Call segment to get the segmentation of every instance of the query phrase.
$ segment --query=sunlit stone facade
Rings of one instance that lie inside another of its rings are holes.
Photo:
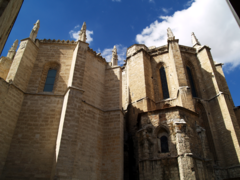
[[[0,156],[0,179],[7,180],[23,179],[36,180],[48,180],[52,179],[67,180],[152,180],[156,179],[167,180],[206,180],[213,179],[220,180],[240,177],[240,133],[239,124],[240,112],[239,108],[235,108],[222,69],[222,64],[214,62],[209,47],[201,45],[193,33],[192,36],[193,47],[181,46],[169,28],[167,32],[168,38],[167,44],[159,47],[147,47],[138,43],[127,49],[125,64],[121,67],[117,65],[118,55],[114,46],[112,62],[107,62],[102,56],[91,49],[86,41],[86,24],[84,23],[77,41],[45,40],[35,39],[40,25],[38,20],[29,36],[31,37],[22,40],[16,54],[11,49],[12,57],[2,57],[0,64],[0,141],[1,145]]]

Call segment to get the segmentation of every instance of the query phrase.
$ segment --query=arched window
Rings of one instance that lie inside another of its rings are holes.
[[[53,69],[49,69],[45,83],[44,90],[42,91],[48,92],[52,92],[53,90],[53,88],[56,76],[57,70]]]
[[[169,98],[169,94],[167,80],[165,70],[166,69],[162,66],[160,69],[160,75],[162,88],[163,98],[165,99]]]
[[[162,136],[160,139],[161,145],[161,152],[164,153],[169,152],[168,145],[168,138],[166,136]]]
[[[197,97],[196,89],[195,86],[192,74],[191,70],[188,66],[186,67],[189,79],[191,89],[192,95],[193,97]]]

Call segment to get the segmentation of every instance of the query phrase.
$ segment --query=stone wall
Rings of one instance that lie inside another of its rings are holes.
[[[168,53],[164,53],[156,56],[153,56],[151,61],[152,67],[152,71],[154,86],[154,90],[155,102],[158,102],[162,100],[163,99],[161,83],[160,79],[160,75],[159,70],[161,67],[162,66],[164,66],[166,73],[166,74],[168,85],[169,94],[170,98],[176,98],[178,89],[177,81],[178,82],[176,74],[176,70],[174,64],[174,62],[169,58],[169,54]]]
[[[178,163],[176,158],[168,158],[164,159],[151,161],[151,160],[142,161],[139,163],[139,167],[140,179],[143,180],[161,179],[162,180],[177,180],[181,179],[179,177]]]
[[[128,105],[129,96],[128,91],[129,93],[128,89],[128,85],[127,74],[127,68],[124,68],[122,71],[122,104],[123,110],[126,110]]]
[[[55,146],[59,122],[62,106],[63,96],[47,95],[40,95],[36,94],[34,95],[25,95],[22,105],[21,111],[18,119],[8,156],[4,169],[3,174],[4,179],[18,179],[25,178],[23,179],[33,178],[50,179],[53,165],[56,161]]]
[[[123,115],[121,111],[112,111],[108,112],[104,112],[103,130],[103,144],[102,165],[101,163],[102,171],[102,175],[101,179],[104,180],[113,180],[111,179],[122,180],[123,178],[123,130],[124,126],[123,122]]]
[[[102,100],[103,109],[106,110],[118,110],[122,109],[122,76],[122,72],[120,67],[118,67],[114,68],[106,69],[105,76],[105,80],[104,85],[105,85],[103,101]],[[120,80],[121,82],[119,82]]]
[[[0,60],[0,77],[5,80],[6,80],[7,76],[11,66],[12,62],[12,60],[10,58],[6,57],[1,57]]]
[[[101,59],[95,56],[92,53],[88,52],[86,58],[84,73],[83,81],[83,85],[82,87],[85,92],[84,92],[83,96],[83,100],[90,104],[102,109],[103,109],[104,105],[102,104],[106,101],[104,101],[105,89],[105,84],[106,62],[105,62]]]
[[[124,123],[121,109],[122,105],[122,73],[120,67],[109,67],[104,59],[88,48],[88,44],[82,42],[66,44],[48,41],[35,44],[31,40],[27,39],[22,41],[19,49],[16,55],[14,63],[9,72],[7,80],[18,86],[25,91],[15,99],[24,98],[22,108],[20,103],[19,106],[20,116],[12,111],[12,116],[16,116],[13,122],[12,129],[6,128],[6,132],[14,134],[12,141],[10,134],[7,140],[2,140],[6,146],[2,152],[1,159],[3,162],[0,167],[4,169],[1,179],[50,179],[54,178],[67,179],[70,177],[74,178],[97,179],[117,179],[121,180],[123,177],[123,129]],[[53,92],[43,92],[47,74],[50,68],[56,69],[57,71]],[[4,96],[13,86],[3,81],[7,86],[2,89]],[[14,94],[8,93],[10,96],[7,103],[12,103],[11,98],[18,94]],[[7,112],[3,111],[4,115],[3,122],[5,124]],[[7,157],[7,162],[4,167],[4,162]],[[1,104],[3,110],[5,104]],[[17,122],[16,130],[13,131]],[[11,148],[8,150],[11,142]]]
[[[0,142],[1,146],[0,157],[0,177],[1,179],[1,175],[4,165],[5,167],[5,162],[7,158],[7,156],[9,152],[10,146],[14,132],[17,122],[21,107],[24,96],[23,92],[16,87],[10,84],[9,84],[2,79],[0,77],[0,110],[1,108],[0,115],[0,125],[1,123],[0,130]]]
[[[12,0],[8,1],[6,0],[2,0],[1,3],[1,9],[3,8],[4,10],[0,12],[0,20],[1,24],[0,29],[0,38],[1,36],[0,45],[0,54],[1,54],[8,37],[14,24],[18,14],[23,2],[23,0],[17,0],[19,1]],[[2,7],[5,6],[7,7]]]
[[[198,126],[199,122],[198,115],[195,113],[181,107],[173,107],[169,108],[141,114],[141,129],[137,132],[138,136],[138,148],[140,159],[139,165],[140,171],[140,179],[144,180],[147,179],[152,179],[161,177],[161,179],[179,179],[179,175],[181,179],[198,179],[205,180],[210,179],[213,175],[213,171],[210,164],[206,161],[211,161],[211,156],[209,153],[209,144],[205,132],[202,127]],[[161,140],[159,140],[161,133],[168,137],[168,144],[169,152],[161,152],[161,147],[159,150]],[[152,162],[148,162],[150,159]],[[165,167],[164,164],[168,164]]]
[[[188,66],[191,70],[194,83],[197,94],[197,97],[202,98],[202,96],[204,88],[204,84],[202,76],[201,68],[199,60],[197,58],[196,53],[182,52],[181,51],[181,55],[183,60],[184,68],[186,73],[187,81],[188,86],[191,87],[189,80],[189,78],[187,74],[187,70],[186,67]]]
[[[67,44],[56,44],[44,43],[40,43],[38,53],[29,82],[27,89],[27,92],[32,93],[39,93],[43,92],[43,88],[45,84],[46,79],[46,75],[48,72],[49,68],[52,68],[51,64],[55,63],[59,65],[59,67],[56,78],[54,86],[54,94],[61,94],[65,93],[67,86],[72,59],[73,53],[73,51],[76,45],[75,44],[71,45]]]
[[[205,46],[194,48],[178,45],[178,40],[170,40],[168,50],[163,46],[157,48],[153,48],[149,50],[145,49],[134,49],[135,44],[129,48],[129,54],[125,68],[126,73],[124,82],[129,89],[128,100],[128,110],[126,116],[126,129],[131,138],[127,141],[130,148],[132,140],[133,147],[129,152],[134,158],[128,156],[128,161],[137,163],[141,158],[141,151],[139,151],[140,146],[136,135],[140,127],[138,114],[142,112],[148,112],[155,109],[161,108],[167,108],[178,105],[188,109],[192,111],[196,111],[197,105],[200,101],[204,105],[202,109],[206,112],[204,116],[200,111],[200,118],[194,118],[195,124],[190,123],[192,128],[190,128],[187,137],[192,137],[185,142],[191,144],[189,153],[195,153],[184,159],[185,157],[180,158],[178,164],[182,164],[180,170],[185,171],[183,169],[185,165],[190,169],[195,167],[194,174],[194,178],[207,179],[212,178],[213,172],[212,166],[210,162],[213,162],[220,166],[237,164],[239,160],[238,156],[239,152],[234,150],[239,140],[239,129],[235,115],[237,110],[233,114],[233,103],[221,66],[214,64],[209,48]],[[162,91],[159,70],[162,66],[165,68],[170,98],[165,100],[162,96]],[[192,97],[191,87],[186,67],[188,66],[191,69],[194,83],[197,93],[197,97]],[[204,129],[204,133],[201,137],[205,136],[205,141],[201,142],[196,132],[193,137],[195,125]],[[132,174],[137,172],[138,166],[132,169]],[[183,119],[187,118],[186,113],[182,113]],[[127,89],[123,87],[125,96],[126,96]],[[197,146],[201,143],[201,149]],[[149,68],[149,61],[151,64],[151,68]],[[188,165],[186,165],[187,162],[192,162]],[[131,172],[129,172],[129,177],[131,177]],[[143,73],[140,69],[144,69]],[[232,158],[229,154],[233,154]],[[221,94],[221,89],[224,94]],[[226,159],[226,156],[231,158]],[[197,138],[199,142],[196,143]],[[184,174],[181,178],[185,177]],[[183,147],[187,147],[185,144]]]
[[[32,73],[33,67],[35,63],[35,61],[37,57],[38,52],[38,48],[36,44],[30,39],[29,38],[21,41],[19,48],[14,58],[14,60],[9,71],[8,75],[6,80],[7,82],[12,81],[14,85],[15,85],[23,91],[26,92],[30,77]]]
[[[239,107],[235,107],[234,110],[238,123],[238,124],[240,128],[240,107],[238,106]]]

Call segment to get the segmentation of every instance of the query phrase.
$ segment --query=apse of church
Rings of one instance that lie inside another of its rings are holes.
[[[107,62],[100,54],[91,49],[86,41],[86,32],[87,26],[84,22],[80,31],[78,41],[37,39],[37,34],[41,32],[40,21],[36,21],[28,39],[21,40],[19,48],[17,39],[9,51],[7,57],[1,57],[0,64],[0,133],[1,150],[0,155],[0,179],[7,180],[21,179],[42,180],[58,179],[105,180],[151,180],[155,179],[168,180],[207,180],[211,179],[221,180],[233,178],[240,178],[240,141],[240,113],[239,108],[234,106],[222,69],[223,64],[215,62],[212,57],[209,47],[201,45],[193,32],[191,36],[193,47],[180,45],[170,28],[167,29],[168,40],[166,45],[155,47],[148,47],[142,44],[135,44],[127,49],[125,63],[122,67],[118,66],[117,47],[113,46],[111,62]]]
[[[144,45],[136,44],[128,48],[126,62],[123,68],[123,83],[122,85],[123,97],[122,101],[125,112],[125,131],[126,137],[124,145],[125,153],[124,151],[125,160],[124,175],[125,179],[137,179],[144,180],[161,179],[165,180],[174,179],[200,179],[200,180],[238,178],[240,177],[240,168],[239,164],[240,152],[239,145],[240,137],[238,108],[235,108],[222,70],[222,64],[213,61],[209,47],[201,45],[193,32],[191,36],[193,47],[181,46],[169,27],[167,31],[168,40],[167,44],[159,47],[147,47]]]

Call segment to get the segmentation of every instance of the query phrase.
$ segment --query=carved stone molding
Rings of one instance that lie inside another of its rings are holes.
[[[150,50],[149,52],[151,56],[154,56],[159,55],[165,53],[169,52],[168,51],[168,47],[169,46],[166,45],[156,48]]]
[[[42,39],[44,40],[39,40],[41,44],[42,43],[51,43],[66,44],[77,44],[77,42],[73,40],[72,41],[68,40],[59,40],[59,39],[57,40],[53,39],[54,40],[48,39]]]
[[[180,51],[189,53],[196,54],[196,49],[194,48],[181,45],[179,45]]]

